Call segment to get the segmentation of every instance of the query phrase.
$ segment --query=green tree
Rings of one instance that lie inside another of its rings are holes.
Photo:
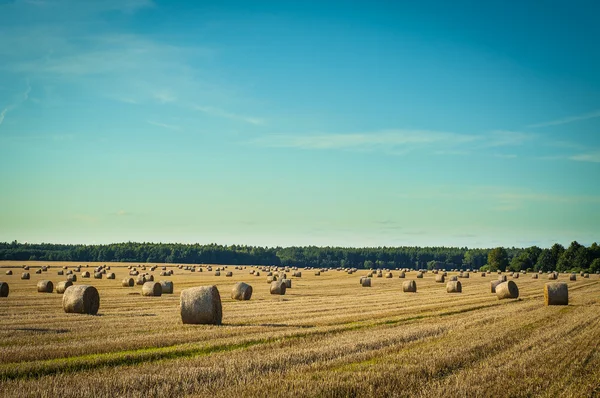
[[[498,270],[505,271],[509,264],[508,259],[508,255],[506,251],[503,247],[498,247],[491,250],[488,254],[488,264],[490,271],[496,271]]]
[[[544,272],[551,271],[555,270],[555,263],[553,262],[553,258],[551,250],[545,248],[538,257],[538,259],[534,267],[535,272],[540,270]]]

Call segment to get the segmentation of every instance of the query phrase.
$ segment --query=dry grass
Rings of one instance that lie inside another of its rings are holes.
[[[499,301],[489,288],[491,277],[462,279],[463,294],[447,295],[445,286],[435,282],[435,275],[428,273],[419,281],[417,294],[402,294],[402,278],[375,278],[369,290],[355,282],[368,271],[349,274],[341,271],[305,272],[283,296],[271,295],[263,278],[248,274],[250,269],[233,270],[232,277],[215,276],[213,272],[189,272],[167,265],[175,275],[161,278],[174,281],[174,294],[157,297],[142,297],[141,286],[122,288],[120,280],[128,275],[127,264],[109,264],[117,280],[87,278],[74,284],[90,284],[98,288],[101,297],[98,317],[63,313],[61,294],[37,294],[36,285],[42,278],[56,283],[66,277],[55,274],[66,263],[57,263],[41,275],[32,273],[43,263],[31,263],[31,280],[21,280],[19,270],[0,278],[10,284],[10,297],[0,299],[0,395],[15,397],[59,396],[64,397],[96,396],[100,397],[261,396],[414,396],[506,396],[517,397],[592,396],[600,394],[600,279],[595,275],[575,281],[562,274],[557,279],[569,283],[569,305],[565,307],[545,307],[542,290],[547,279],[518,279],[519,300]],[[217,285],[223,305],[223,326],[183,325],[179,313],[179,292],[187,287]],[[233,285],[241,280],[253,286],[251,301],[232,300],[229,293]],[[4,262],[1,267],[20,266],[24,263]],[[406,277],[413,280],[417,272],[408,272]]]

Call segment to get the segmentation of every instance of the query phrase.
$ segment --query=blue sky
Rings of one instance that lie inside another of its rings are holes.
[[[585,244],[597,241],[600,228],[600,26],[596,20],[600,7],[594,2],[418,2],[205,2],[28,0],[0,2],[0,241],[103,243],[125,241],[186,242],[269,245],[320,245],[359,246],[436,245],[477,247],[569,244],[573,239]]]

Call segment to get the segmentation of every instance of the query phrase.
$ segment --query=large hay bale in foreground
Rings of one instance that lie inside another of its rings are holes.
[[[56,289],[56,293],[61,294],[63,294],[67,288],[73,285],[72,281],[67,281],[69,280],[65,281],[61,281],[57,283]]]
[[[447,291],[447,293],[462,293],[462,285],[460,281],[452,281],[448,282],[446,287]]]
[[[443,274],[437,274],[435,277],[435,282],[438,283],[443,283],[445,282],[445,278]]]
[[[142,296],[158,297],[162,295],[162,288],[160,283],[152,281],[147,281],[149,282],[144,283],[142,287]]]
[[[100,298],[97,290],[95,287],[86,285],[73,285],[66,289],[63,295],[63,308],[66,313],[75,313],[95,315],[98,311],[100,303]]]
[[[245,301],[246,300],[250,300],[251,297],[253,292],[252,286],[243,282],[239,282],[234,285],[232,289],[231,296],[232,299]]]
[[[417,286],[415,281],[414,280],[411,280],[403,282],[402,289],[403,287],[403,292],[409,292],[416,293],[417,289]]]
[[[135,284],[135,280],[132,278],[124,278],[122,281],[122,287],[133,287]]]
[[[371,278],[367,277],[363,277],[362,279],[361,277],[361,283],[362,287],[371,287]]]
[[[568,305],[568,285],[563,282],[556,282],[552,283],[546,283],[544,287],[544,296],[546,306],[555,305]]]
[[[163,280],[159,282],[161,286],[162,292],[162,294],[173,294],[174,287],[173,286],[173,282],[171,281]]]
[[[9,293],[9,287],[8,283],[4,282],[0,282],[0,297],[8,297]]]
[[[278,280],[280,281],[273,281],[270,286],[270,293],[276,295],[284,295],[286,292],[287,287],[283,280]]]
[[[491,281],[490,285],[491,287],[491,293],[496,293],[496,290],[497,286],[501,284],[506,282],[499,280],[495,280],[497,281]]]
[[[52,293],[54,289],[54,286],[52,282],[48,280],[40,280],[37,284],[37,289],[38,293]]]
[[[503,282],[496,286],[495,290],[497,296],[499,300],[504,299],[514,299],[518,298],[519,294],[519,289],[514,281],[506,281],[508,282]]]
[[[219,292],[216,286],[207,286],[205,287],[195,287],[182,290],[180,297],[180,310],[183,324],[211,324],[220,325],[222,322],[222,306]]]

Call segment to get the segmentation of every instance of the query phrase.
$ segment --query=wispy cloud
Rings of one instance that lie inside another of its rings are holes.
[[[596,110],[591,112],[579,115],[571,116],[563,118],[545,122],[533,124],[526,127],[535,128],[551,126],[560,125],[579,121],[596,118],[600,117],[600,110]]]
[[[7,113],[17,108],[18,107],[29,98],[29,94],[31,91],[31,87],[28,80],[27,83],[27,88],[22,94],[19,99],[18,99],[11,104],[4,108],[0,113],[0,124],[1,126],[3,122]]]
[[[153,97],[161,103],[167,103],[174,102],[178,99],[177,98],[172,92],[168,91],[161,91],[153,93]]]
[[[246,116],[233,113],[224,110],[219,108],[207,106],[194,106],[193,109],[200,111],[209,115],[219,117],[240,121],[251,124],[256,125],[260,125],[264,124],[264,119],[250,116]]]
[[[152,125],[168,129],[173,130],[179,130],[180,128],[179,126],[162,123],[149,120],[146,122]]]
[[[486,133],[484,146],[489,147],[518,146],[519,146],[533,140],[537,137],[535,134],[511,131],[497,130],[499,131],[493,131],[487,134]]]
[[[576,161],[600,163],[600,151],[596,151],[596,152],[587,153],[574,155],[569,157],[568,159]]]

